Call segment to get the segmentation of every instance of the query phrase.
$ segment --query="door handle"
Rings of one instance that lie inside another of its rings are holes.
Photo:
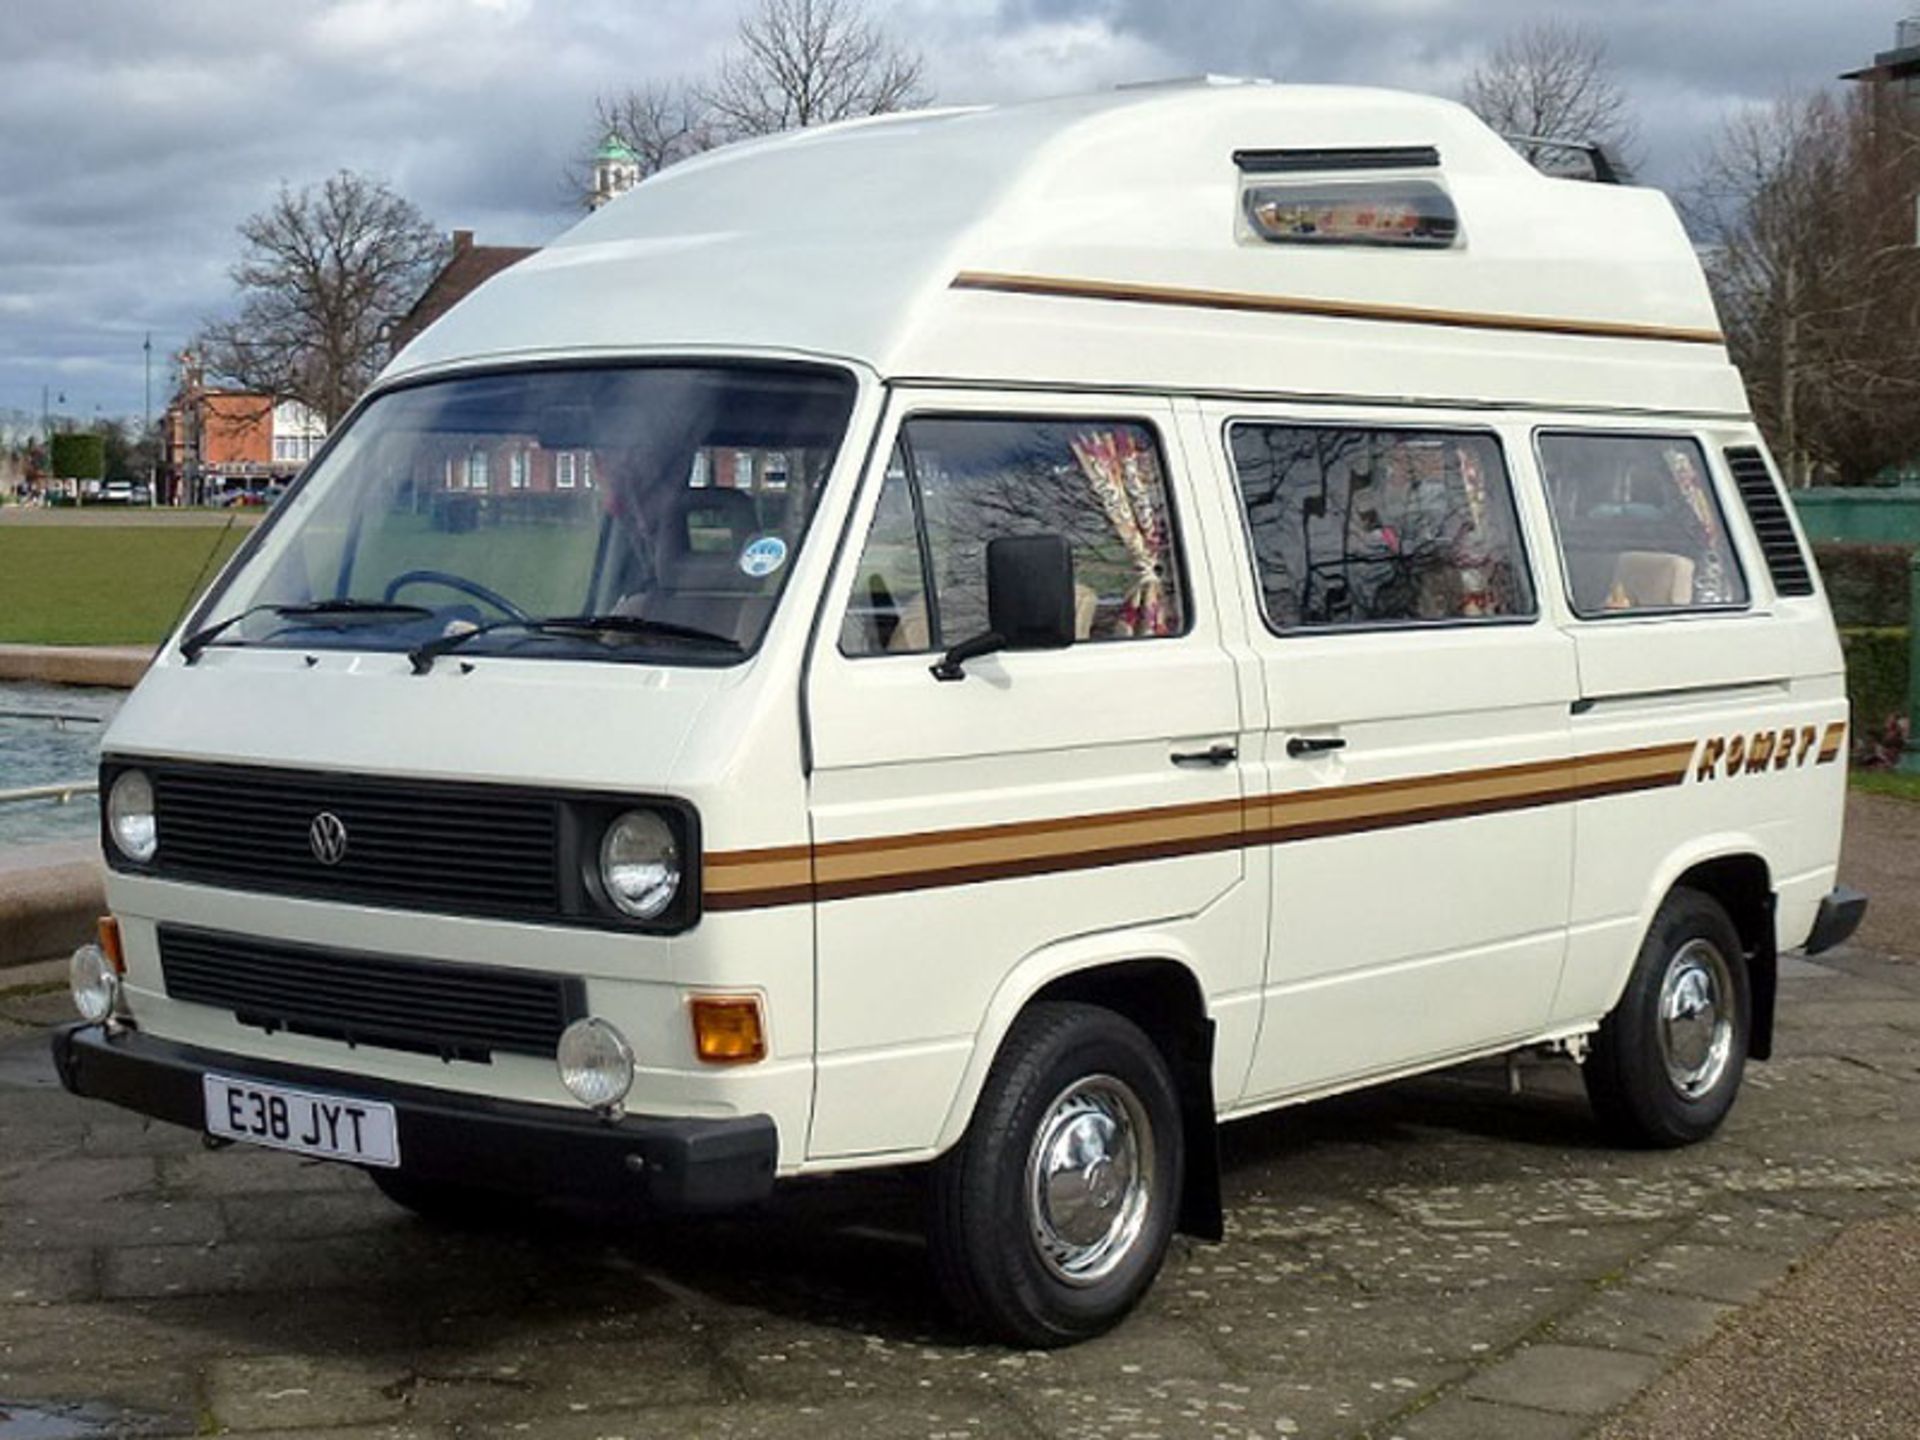
[[[1238,756],[1237,746],[1225,743],[1217,743],[1205,751],[1187,752],[1175,752],[1169,757],[1175,766],[1223,766],[1234,762]]]
[[[1289,737],[1286,746],[1286,754],[1292,758],[1301,758],[1336,751],[1344,748],[1346,744],[1344,737],[1300,736]]]

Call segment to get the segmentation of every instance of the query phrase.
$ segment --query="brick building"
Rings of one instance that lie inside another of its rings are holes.
[[[205,386],[192,356],[182,357],[182,381],[161,420],[160,504],[208,503],[236,491],[261,492],[295,477],[324,441],[326,429],[317,416],[294,401],[274,401],[272,397]]]
[[[390,336],[391,353],[395,353],[474,289],[500,271],[534,253],[538,247],[476,246],[472,230],[452,231],[450,254],[445,264],[405,315],[395,325]]]

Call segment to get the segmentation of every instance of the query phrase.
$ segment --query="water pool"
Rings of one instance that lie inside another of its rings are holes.
[[[118,689],[48,685],[29,682],[0,682],[0,790],[94,778],[105,727],[126,696]],[[0,849],[59,841],[86,840],[98,834],[98,801],[90,795],[76,797],[66,804],[44,801],[0,804]]]

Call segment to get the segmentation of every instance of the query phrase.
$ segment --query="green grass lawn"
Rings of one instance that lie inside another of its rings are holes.
[[[1851,772],[1851,782],[1854,788],[1869,793],[1887,795],[1920,803],[1920,774],[1880,769]]]
[[[202,587],[248,532],[238,524],[229,529],[210,518],[206,526],[24,526],[0,528],[0,642],[62,644],[158,644],[188,601],[197,579]]]

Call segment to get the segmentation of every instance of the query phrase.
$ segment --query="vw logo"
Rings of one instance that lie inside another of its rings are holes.
[[[316,815],[310,823],[308,835],[310,848],[316,860],[327,866],[337,865],[345,857],[348,847],[348,833],[344,822],[329,810]]]

